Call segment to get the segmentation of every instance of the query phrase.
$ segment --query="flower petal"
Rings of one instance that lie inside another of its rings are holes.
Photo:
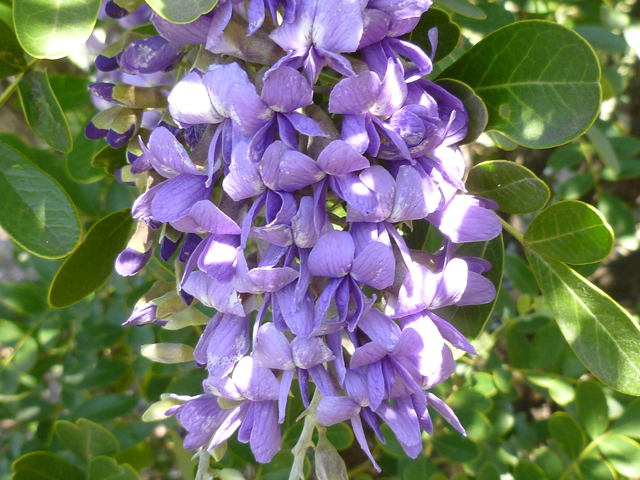
[[[363,283],[377,289],[381,290],[392,285],[394,281],[395,269],[395,259],[391,248],[379,242],[370,242],[356,258],[351,269],[351,274],[356,281]]]
[[[297,71],[292,68],[286,66],[282,66],[270,72],[268,77],[265,79],[262,94],[262,100],[274,111],[284,113],[292,112],[298,109],[313,104],[313,91],[307,80]]]
[[[349,273],[354,259],[355,246],[351,235],[347,232],[333,230],[321,236],[309,255],[309,270],[311,275],[335,278],[343,277]]]
[[[340,175],[361,170],[370,166],[369,161],[352,146],[346,142],[341,140],[334,140],[321,152],[318,158],[318,166],[327,173],[331,175]]]

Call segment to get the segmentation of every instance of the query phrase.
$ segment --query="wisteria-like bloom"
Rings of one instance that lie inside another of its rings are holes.
[[[87,128],[89,138],[105,137],[114,148],[127,146],[129,165],[121,174],[142,189],[132,211],[139,230],[117,262],[121,275],[135,274],[147,263],[159,241],[161,258],[176,265],[176,288],[157,287],[138,303],[127,325],[163,324],[173,312],[183,312],[193,300],[216,310],[194,351],[194,361],[208,372],[201,395],[191,398],[175,396],[180,405],[171,409],[187,432],[184,447],[214,449],[237,431],[238,440],[249,444],[258,462],[269,462],[279,449],[288,396],[295,378],[305,406],[316,409],[313,418],[325,426],[349,420],[358,441],[377,469],[363,430],[363,420],[382,440],[381,421],[389,426],[409,456],[416,457],[422,449],[421,429],[432,433],[431,411],[438,411],[455,430],[465,433],[450,407],[428,390],[447,379],[456,366],[449,344],[472,355],[476,352],[467,339],[434,311],[442,307],[484,304],[495,299],[495,286],[482,275],[492,267],[484,259],[455,256],[456,244],[491,240],[502,231],[493,202],[467,195],[463,181],[465,162],[458,145],[468,134],[468,114],[461,100],[427,79],[435,55],[399,38],[414,29],[432,2],[428,0],[220,0],[212,11],[185,25],[175,25],[153,13],[152,19],[160,37],[125,36],[98,56],[97,67],[136,75],[171,70],[178,63],[191,65],[171,90],[124,90],[109,81],[92,85],[93,93],[115,105],[97,116]],[[408,248],[404,234],[413,222],[427,222],[445,236],[440,249],[433,254]],[[162,120],[148,128],[140,128],[141,111],[159,111]],[[127,13],[111,0],[108,9],[114,17]],[[126,92],[137,93],[142,104],[133,104]],[[438,31],[428,33],[435,51]],[[312,385],[320,401],[309,402]],[[202,45],[197,53],[189,44]]]

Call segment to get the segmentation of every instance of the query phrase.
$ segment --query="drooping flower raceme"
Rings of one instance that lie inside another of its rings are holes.
[[[458,145],[467,135],[467,111],[459,99],[424,77],[432,70],[433,52],[426,53],[400,37],[413,29],[432,2],[424,0],[252,0],[248,2],[221,0],[211,12],[186,25],[175,25],[154,14],[152,20],[161,37],[130,36],[104,51],[98,62],[134,75],[165,71],[181,61],[183,73],[176,86],[155,88],[162,99],[129,105],[113,97],[114,87],[97,85],[91,88],[118,106],[110,123],[100,118],[86,131],[92,137],[107,136],[114,148],[127,144],[129,165],[119,175],[143,190],[132,208],[140,229],[117,263],[122,275],[136,274],[150,258],[154,243],[160,241],[163,260],[175,257],[176,291],[159,291],[140,302],[127,324],[171,323],[171,310],[183,318],[194,300],[216,310],[194,352],[195,363],[208,372],[200,397],[174,397],[181,404],[171,410],[186,429],[185,447],[214,449],[237,431],[238,441],[249,443],[258,462],[269,462],[278,451],[289,392],[296,377],[304,405],[309,405],[311,383],[320,398],[314,418],[326,426],[350,420],[357,440],[377,468],[363,431],[363,420],[384,441],[379,424],[387,423],[409,456],[416,457],[422,449],[421,429],[432,432],[430,408],[440,413],[455,429],[465,433],[451,409],[428,390],[453,374],[455,363],[449,345],[475,355],[474,347],[451,324],[433,312],[441,307],[490,303],[496,295],[494,285],[481,274],[492,267],[484,259],[455,257],[457,243],[492,240],[502,230],[492,202],[464,194],[464,160]],[[435,254],[408,248],[407,239],[413,222],[427,222],[445,237]],[[163,117],[152,129],[139,128],[141,111],[159,110]],[[431,31],[431,45],[437,44],[437,32]],[[156,98],[139,89],[140,98]]]

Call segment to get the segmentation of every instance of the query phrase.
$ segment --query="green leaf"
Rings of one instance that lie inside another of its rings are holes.
[[[491,425],[486,416],[475,410],[465,409],[459,410],[456,410],[456,414],[466,431],[468,438],[474,441],[480,441],[485,439],[491,432]]]
[[[496,465],[492,462],[488,462],[483,464],[478,473],[476,477],[477,480],[500,480],[500,472]]]
[[[506,151],[511,151],[515,150],[518,146],[518,144],[514,142],[510,139],[500,133],[496,131],[488,131],[486,133],[496,146],[496,147]]]
[[[443,79],[436,82],[439,85],[462,101],[467,111],[469,119],[468,124],[468,132],[464,139],[459,142],[461,144],[468,144],[474,142],[485,130],[488,120],[488,112],[481,98],[467,85],[459,81],[451,79]]]
[[[24,58],[24,52],[18,41],[14,32],[10,25],[0,18],[0,37],[3,41],[0,44],[0,80],[18,74],[23,71],[26,65]]]
[[[86,480],[86,475],[82,470],[58,456],[48,452],[33,452],[22,456],[13,463],[12,468],[14,472],[11,480]]]
[[[184,24],[192,22],[197,19],[200,15],[204,14],[212,10],[219,0],[185,0],[178,2],[170,0],[148,0],[148,3],[155,12],[163,18],[173,23],[180,24]]]
[[[454,462],[461,463],[470,461],[479,456],[480,452],[478,448],[474,442],[456,432],[454,433],[446,433],[441,436],[432,437],[432,443],[434,448],[444,457]]]
[[[574,419],[564,412],[556,412],[551,417],[549,421],[549,432],[560,448],[569,458],[574,459],[578,457],[586,445],[584,433],[579,425]]]
[[[432,474],[438,472],[437,467],[434,466],[430,459],[420,455],[417,459],[409,461],[404,467],[402,471],[402,480],[428,480]]]
[[[491,400],[475,389],[468,388],[466,389],[462,389],[452,395],[449,402],[451,407],[455,410],[472,409],[484,413],[488,412],[492,406]]]
[[[142,420],[145,422],[153,422],[166,419],[170,417],[165,415],[166,411],[175,406],[180,404],[181,402],[171,398],[167,398],[169,399],[161,400],[153,404],[146,410],[142,416]]]
[[[640,438],[640,399],[637,399],[626,406],[622,415],[612,423],[611,432],[635,438]]]
[[[596,125],[593,125],[587,130],[586,135],[596,150],[602,162],[614,172],[619,175],[621,169],[620,162],[608,138]]]
[[[447,13],[436,8],[431,8],[421,16],[418,24],[409,36],[409,40],[423,49],[423,51],[432,53],[433,49],[428,36],[428,32],[433,28],[437,28],[438,34],[438,38],[437,47],[434,60],[434,64],[446,57],[455,50],[458,44],[460,36],[460,28],[456,24],[451,22],[451,19]]]
[[[576,200],[582,197],[594,187],[595,181],[593,174],[589,171],[584,173],[575,175],[570,178],[561,184],[557,192],[559,197],[566,200]]]
[[[81,228],[78,214],[68,196],[56,181],[15,150],[0,142],[0,203],[3,207],[0,211],[0,225],[14,241],[33,254],[47,258],[60,258],[66,256],[75,248],[80,238]]]
[[[342,450],[348,448],[352,444],[354,437],[351,429],[346,424],[342,422],[331,426],[327,428],[326,436],[330,443],[338,450]]]
[[[551,259],[547,259],[528,249],[527,256],[542,291],[566,339],[578,357],[601,381],[615,389],[631,395],[640,395],[640,328],[636,322],[627,312],[604,293],[564,264]]]
[[[604,461],[594,458],[585,458],[578,466],[579,470],[583,479],[586,480],[617,480],[617,476],[611,465]]]
[[[600,451],[610,463],[617,472],[628,477],[636,477],[640,476],[640,445],[636,442],[628,437],[615,434],[604,439],[597,445]]]
[[[193,361],[194,357],[194,348],[188,345],[173,343],[159,343],[155,344],[143,345],[140,350],[141,355],[154,362],[170,364],[181,363]]]
[[[66,156],[66,166],[70,177],[75,181],[81,183],[93,183],[100,180],[105,177],[106,172],[93,166],[91,160],[103,149],[105,145],[104,141],[88,140],[83,132],[81,132],[75,137],[73,150]]]
[[[600,192],[597,206],[599,211],[601,212],[614,232],[615,236],[618,240],[625,237],[635,237],[635,217],[632,211],[619,199],[605,192]]]
[[[73,112],[74,110],[83,109],[89,110],[90,114],[94,109],[91,99],[91,95],[87,88],[90,82],[87,78],[78,76],[56,75],[49,78],[52,89],[58,100],[63,111],[68,112]]]
[[[13,0],[14,7],[13,16],[18,40],[27,53],[36,58],[58,59],[63,57],[75,50],[89,38],[95,24],[100,6],[100,0]]]
[[[70,129],[66,118],[52,89],[46,72],[33,71],[23,76],[18,85],[19,94],[26,121],[35,134],[47,143],[51,147],[64,153],[69,153],[73,147]]]
[[[477,6],[485,13],[486,18],[480,19],[465,17],[458,15],[454,16],[454,21],[463,28],[467,29],[485,36],[500,28],[516,21],[513,13],[505,9],[503,4],[499,3],[481,3]]]
[[[62,308],[75,304],[101,287],[112,273],[117,256],[125,247],[128,240],[133,220],[128,209],[108,215],[92,226],[84,240],[72,254],[63,264],[52,282],[48,297],[50,305],[55,308]]]
[[[609,141],[619,158],[626,158],[634,156],[640,153],[640,139],[635,137],[627,136],[622,136],[618,137],[608,137]]]
[[[581,145],[577,144],[569,144],[554,150],[547,162],[547,167],[556,172],[565,168],[569,168],[586,161],[585,155]]]
[[[624,54],[626,50],[627,46],[622,37],[600,26],[578,26],[574,30],[589,42],[594,49],[602,50],[608,53],[617,54]]]
[[[495,299],[491,302],[483,305],[446,307],[436,310],[437,314],[451,323],[464,335],[468,338],[473,339],[477,338],[483,330],[494,308],[497,298],[497,294]],[[457,255],[483,258],[491,263],[492,268],[483,275],[489,279],[498,291],[502,282],[504,255],[504,246],[501,235],[487,242],[477,242],[461,244],[456,251]]]
[[[506,253],[504,260],[504,273],[517,289],[522,293],[535,297],[538,295],[538,286],[532,271],[526,263],[517,256],[509,253]]]
[[[84,418],[79,418],[75,424],[64,420],[57,421],[54,426],[57,436],[65,447],[73,452],[78,458],[86,463],[93,457],[100,455],[112,455],[116,453],[120,450],[120,446],[115,436],[103,427]]]
[[[439,78],[453,78],[466,83],[482,98],[489,112],[488,130],[496,130],[521,145],[533,148],[546,148],[566,143],[584,133],[596,119],[601,103],[600,72],[598,60],[588,43],[574,32],[555,23],[533,20],[510,24],[490,34],[466,52],[452,65],[440,74]]]
[[[114,459],[104,456],[99,456],[92,459],[90,465],[89,477],[88,480],[140,480],[140,477],[136,471],[128,464],[118,465]]]
[[[513,476],[515,480],[548,480],[543,470],[536,464],[526,460],[521,460],[515,468],[513,472]]]
[[[87,365],[80,371],[74,371],[68,372],[65,367],[65,373],[62,378],[63,385],[77,389],[88,389],[105,386],[116,382],[122,378],[127,372],[130,364],[127,361],[120,359],[99,359],[96,365]],[[98,348],[98,344],[92,343],[95,348]],[[108,342],[109,346],[116,342]],[[98,327],[102,330],[104,326]],[[76,338],[80,339],[80,336]]]
[[[455,12],[467,17],[479,19],[483,19],[487,17],[483,10],[467,0],[438,0],[435,5],[441,5]]]
[[[613,248],[614,240],[611,228],[598,210],[591,206],[582,202],[569,200],[556,203],[546,208],[532,221],[524,235],[524,243],[526,248],[535,252],[540,255],[567,263],[576,265],[594,263],[607,257]]]
[[[565,347],[566,343],[557,324],[551,323],[537,330],[531,345],[531,356],[533,360],[533,366],[539,369],[543,369],[553,364],[563,352],[563,347]]]
[[[77,406],[70,414],[70,418],[74,419],[85,418],[97,423],[106,422],[125,415],[135,408],[139,399],[136,395],[116,394],[107,394],[95,397],[88,401]]]
[[[105,145],[102,149],[95,154],[91,161],[91,165],[96,168],[104,168],[106,172],[112,175],[117,169],[127,165],[126,155],[127,153],[127,147],[126,145],[118,149],[112,149],[109,145]]]
[[[520,214],[536,212],[545,206],[550,196],[550,191],[546,184],[526,168],[513,162],[502,160],[493,160],[478,164],[469,171],[466,185],[470,193],[495,201],[499,206],[500,210],[512,214]]]
[[[592,381],[586,381],[578,384],[576,395],[576,403],[578,416],[584,427],[588,435],[593,439],[603,434],[606,430],[609,424],[608,415],[608,408],[605,396],[600,386],[596,383]]]

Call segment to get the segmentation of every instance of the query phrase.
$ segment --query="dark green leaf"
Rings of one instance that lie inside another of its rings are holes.
[[[506,151],[511,151],[515,150],[518,146],[518,144],[514,142],[510,139],[500,133],[496,131],[488,131],[486,133],[496,146],[497,147]]]
[[[486,127],[488,119],[487,109],[482,100],[470,87],[460,81],[449,79],[443,79],[436,82],[439,85],[444,88],[462,101],[467,111],[469,117],[468,128],[468,132],[465,138],[458,143],[462,144],[468,144],[473,142],[482,134]]]
[[[636,477],[640,476],[640,445],[636,442],[628,437],[615,434],[604,439],[597,445],[600,451],[610,463],[616,471],[622,475],[630,477]]]
[[[81,132],[74,138],[74,149],[67,155],[66,162],[67,170],[71,178],[77,182],[86,183],[93,183],[105,177],[105,171],[97,168],[92,165],[92,160],[96,154],[104,148],[105,144],[103,141],[88,140],[83,132]]]
[[[611,466],[607,462],[594,458],[587,458],[580,462],[578,467],[584,480],[617,480],[617,476]]]
[[[451,323],[468,338],[475,339],[483,330],[493,310],[497,299],[497,294],[495,299],[488,304],[471,306],[459,306],[445,307],[436,311],[437,314]],[[469,256],[482,258],[491,262],[492,268],[484,274],[493,284],[497,293],[502,282],[504,255],[504,245],[501,235],[487,242],[464,243],[456,251],[458,256]]]
[[[18,85],[18,91],[26,120],[33,131],[51,147],[64,153],[68,153],[74,148],[67,120],[50,85],[46,72],[32,71],[24,76]]]
[[[480,441],[485,439],[491,432],[491,425],[486,416],[476,410],[464,409],[459,409],[455,412],[466,431],[468,438],[474,441]]]
[[[600,386],[596,383],[592,381],[586,381],[578,384],[576,395],[576,403],[578,416],[589,436],[594,439],[605,432],[609,424],[608,415],[608,408],[605,396]]]
[[[586,445],[584,433],[579,425],[574,419],[564,412],[556,412],[551,417],[549,421],[549,430],[552,437],[556,442],[560,448],[569,458],[574,459],[578,457]]]
[[[580,26],[575,28],[575,31],[588,41],[594,49],[599,49],[611,54],[622,54],[626,51],[627,46],[623,38],[608,30],[599,26]]]
[[[17,459],[12,466],[14,473],[11,480],[85,480],[87,475],[79,468],[56,455],[48,452],[31,452]]]
[[[47,289],[42,285],[23,283],[0,283],[0,303],[12,310],[22,313],[34,314],[42,312],[48,308],[47,304],[43,300],[43,289]]]
[[[622,136],[618,137],[609,137],[609,141],[619,158],[626,158],[634,156],[640,153],[640,141],[637,137],[627,136]]]
[[[21,73],[25,67],[24,53],[11,26],[0,18],[0,38],[3,40],[0,44],[0,79]]]
[[[559,25],[543,21],[521,21],[504,27],[494,32],[476,44],[451,66],[441,73],[439,78],[452,78],[462,81],[474,89],[484,102],[489,112],[488,129],[500,132],[519,144],[533,148],[547,148],[565,143],[584,133],[591,125],[598,114],[601,100],[599,63],[593,51],[586,41],[570,30]]]
[[[435,5],[441,5],[461,15],[472,18],[481,19],[487,18],[483,10],[467,0],[438,0]]]
[[[556,323],[550,323],[537,331],[531,345],[531,357],[535,368],[543,369],[553,364],[561,355],[566,344],[559,328]]]
[[[90,82],[87,78],[76,76],[57,75],[49,78],[52,89],[56,96],[63,111],[70,112],[79,109],[94,109],[93,105],[91,101],[91,96],[87,88]]]
[[[58,59],[75,50],[89,38],[95,24],[100,6],[100,0],[14,0],[14,22],[18,39],[26,52],[36,58]]]
[[[339,423],[327,428],[326,434],[327,438],[332,445],[338,450],[342,450],[348,448],[352,444],[354,437],[351,429],[344,423]]]
[[[559,479],[564,472],[564,469],[560,460],[557,454],[546,447],[542,447],[536,451],[535,459],[535,463],[541,467],[549,479],[554,480]]]
[[[635,217],[632,211],[619,199],[605,192],[601,192],[599,198],[598,205],[598,209],[603,215],[612,228],[615,235],[618,240],[624,237],[635,237]]]
[[[29,161],[23,155],[0,142],[0,203],[3,207],[0,211],[0,225],[22,247],[36,255],[48,258],[60,258],[69,254],[78,243],[81,230],[78,214],[69,198],[56,181]]]
[[[397,439],[395,435],[389,426],[385,424],[381,425],[381,430],[386,441],[386,444],[382,444],[377,436],[375,438],[377,443],[384,452],[394,457],[405,458],[406,454],[403,448]]]
[[[488,462],[483,464],[479,471],[476,477],[477,480],[500,480],[500,472],[494,463]]]
[[[585,173],[574,175],[563,183],[561,185],[558,190],[558,194],[560,198],[568,200],[576,200],[582,197],[594,187],[594,175],[590,172],[585,172]]]
[[[219,0],[191,0],[184,2],[177,2],[169,0],[149,0],[148,3],[155,12],[163,18],[173,23],[182,24],[190,23],[198,18],[199,16],[212,10]]]
[[[513,162],[501,160],[493,160],[478,164],[469,171],[466,185],[470,193],[495,201],[499,206],[500,210],[512,214],[520,214],[536,212],[545,206],[550,196],[550,191],[546,184],[526,168]]]
[[[99,151],[95,154],[91,162],[91,165],[96,168],[104,168],[106,172],[112,175],[117,169],[127,165],[126,155],[127,151],[127,145],[118,149],[112,149],[108,144]]]
[[[582,202],[568,200],[556,203],[546,208],[532,221],[524,235],[524,242],[526,247],[540,255],[571,264],[585,264],[597,262],[607,257],[613,248],[614,241],[613,234],[610,227],[600,212],[591,206]]]
[[[478,390],[467,388],[469,389],[462,389],[455,393],[454,393],[449,402],[451,407],[455,410],[469,409],[476,410],[482,413],[486,413],[491,409],[492,403],[490,399],[483,395]]]
[[[513,474],[514,480],[546,480],[547,478],[543,470],[536,464],[526,460],[521,460],[515,468]]]
[[[565,265],[552,259],[546,259],[529,249],[527,256],[543,293],[565,337],[578,357],[603,382],[620,391],[633,395],[640,395],[640,329],[637,323],[627,312],[604,293]]]
[[[458,15],[454,16],[454,21],[462,27],[485,36],[500,28],[516,21],[513,13],[505,9],[503,4],[499,3],[481,3],[477,5],[485,14],[487,18],[481,19],[471,18]]]
[[[436,8],[431,8],[421,16],[418,24],[409,36],[409,40],[420,47],[426,52],[432,53],[433,47],[430,42],[428,35],[429,30],[433,28],[437,28],[438,34],[437,48],[434,61],[436,63],[447,56],[454,51],[459,41],[460,35],[460,28],[456,24],[451,22],[449,15],[445,12]]]
[[[101,396],[95,397],[77,407],[71,412],[70,417],[72,419],[84,418],[97,423],[105,422],[122,416],[130,412],[138,404],[138,397],[134,395],[118,394],[107,394]]]
[[[103,427],[86,419],[80,418],[75,424],[64,420],[60,420],[55,423],[55,430],[58,437],[64,446],[75,454],[78,458],[86,463],[93,457],[100,455],[112,455],[118,452],[120,449],[119,443],[113,434]]]
[[[88,480],[140,480],[140,477],[136,471],[128,464],[118,465],[115,460],[106,456],[99,456],[91,460],[89,476]]]
[[[55,308],[62,308],[75,304],[101,287],[112,273],[117,256],[125,247],[128,240],[133,220],[129,210],[124,210],[106,216],[94,225],[88,232],[84,240],[67,260],[63,263],[52,284],[49,293],[49,303]]]
[[[152,432],[156,426],[151,423],[147,423],[140,421],[136,421],[113,429],[111,431],[118,440],[123,451],[128,450],[145,440]]]
[[[612,425],[611,431],[618,434],[629,436],[635,438],[640,438],[640,399],[636,399],[625,408],[622,416],[615,421]]]
[[[602,162],[613,171],[617,174],[620,173],[621,168],[619,160],[608,138],[596,125],[592,125],[587,131],[586,134],[589,139],[596,150]]]
[[[619,174],[617,174],[610,169],[605,167],[602,171],[602,178],[608,181],[616,181],[621,179],[625,179],[636,178],[640,177],[640,159],[632,158],[634,159],[626,159],[620,160],[621,170]]]
[[[125,360],[117,359],[99,359],[97,365],[87,365],[81,372],[72,372],[67,374],[66,370],[62,380],[64,385],[72,388],[83,389],[89,389],[108,385],[116,382],[124,376],[129,368],[129,364]],[[94,348],[100,348],[95,343],[91,343]],[[115,342],[109,342],[108,346],[112,345]]]
[[[512,327],[508,330],[506,337],[506,347],[509,358],[512,365],[517,368],[529,368],[531,363],[531,358],[530,345],[525,336],[519,329]]]
[[[517,256],[512,254],[506,253],[504,260],[504,272],[507,277],[520,292],[535,297],[538,295],[538,286],[532,271],[528,265]]]
[[[416,459],[409,462],[402,470],[402,476],[403,480],[428,480],[432,474],[438,472],[437,467],[434,466],[430,459],[423,456],[421,456]]]
[[[578,144],[570,144],[556,149],[549,158],[546,166],[555,172],[562,170],[564,168],[569,168],[586,161],[582,147]]]
[[[444,457],[454,462],[461,463],[470,461],[477,457],[480,453],[479,449],[474,442],[456,432],[454,433],[445,433],[444,435],[432,438],[432,443],[436,451],[437,451]]]

